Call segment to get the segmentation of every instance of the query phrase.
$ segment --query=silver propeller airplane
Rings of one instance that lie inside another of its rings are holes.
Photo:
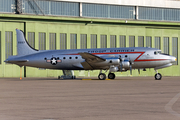
[[[172,63],[176,61],[176,57],[161,53],[161,50],[153,48],[136,47],[122,48],[110,48],[88,49],[65,50],[37,50],[31,47],[25,39],[23,31],[16,29],[17,37],[17,55],[15,56],[11,56],[7,59],[5,61],[6,63],[10,63],[15,64],[21,67],[24,66],[28,66],[33,67],[50,69],[69,70],[100,70],[100,72],[98,77],[101,81],[102,80],[106,79],[106,74],[101,72],[104,70],[109,71],[108,78],[114,80],[115,76],[114,72],[121,72],[125,71],[130,70],[130,74],[132,74],[132,69],[138,69],[138,70],[140,74],[140,69],[153,68],[154,68],[156,72],[155,77],[156,80],[160,80],[163,76],[161,74],[157,72],[157,69],[168,67],[172,65]]]

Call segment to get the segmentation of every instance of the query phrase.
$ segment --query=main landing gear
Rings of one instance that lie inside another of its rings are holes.
[[[106,74],[101,72],[103,71],[101,70],[99,75],[98,76],[99,80],[105,80],[106,78]],[[115,74],[113,73],[109,73],[108,75],[108,79],[115,79]],[[106,70],[106,72],[107,72],[107,71]]]
[[[108,75],[108,79],[115,79],[115,74],[113,73],[109,73]]]
[[[162,76],[160,73],[159,74],[157,70],[155,70],[156,72],[155,77],[154,75],[156,81],[157,80],[161,80]]]

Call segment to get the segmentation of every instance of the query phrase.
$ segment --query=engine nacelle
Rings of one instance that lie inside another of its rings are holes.
[[[129,68],[130,67],[130,63],[129,60],[125,60],[121,62],[122,64],[122,68]]]
[[[120,60],[119,59],[115,59],[107,58],[106,61],[102,62],[99,62],[93,63],[93,67],[96,68],[100,69],[98,68],[105,69],[109,69],[109,66],[114,66],[112,65],[117,66],[120,64]]]

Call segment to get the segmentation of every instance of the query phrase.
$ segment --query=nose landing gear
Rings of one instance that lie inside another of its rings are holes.
[[[154,75],[156,81],[157,80],[161,80],[162,76],[160,73],[159,74],[157,70],[155,70],[156,72],[155,77]]]

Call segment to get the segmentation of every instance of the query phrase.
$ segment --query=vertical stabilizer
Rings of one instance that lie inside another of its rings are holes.
[[[17,55],[25,55],[32,54],[37,52],[39,51],[35,49],[30,46],[26,40],[24,36],[24,35],[23,31],[22,31],[18,29],[16,29],[17,37]]]

